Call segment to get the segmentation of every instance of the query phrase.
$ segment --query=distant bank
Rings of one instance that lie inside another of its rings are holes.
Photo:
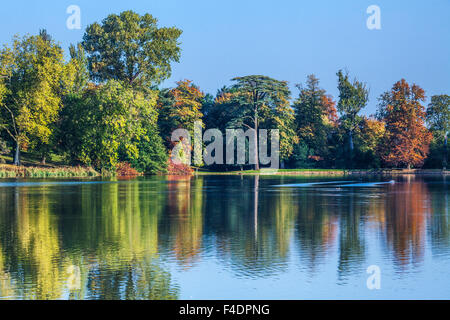
[[[208,171],[199,169],[194,171],[194,175],[200,176],[205,175],[278,175],[315,176],[338,176],[361,175],[446,175],[450,174],[450,170],[428,169],[383,169],[361,170],[329,169],[293,169],[267,170],[263,169],[259,171],[251,170],[219,172]],[[115,176],[137,176],[135,175],[129,175],[125,173],[98,172],[92,168],[88,167],[54,166],[45,167],[35,166],[22,166],[18,167],[11,165],[0,164],[0,179],[9,178],[78,178],[99,177],[104,176],[108,177]]]

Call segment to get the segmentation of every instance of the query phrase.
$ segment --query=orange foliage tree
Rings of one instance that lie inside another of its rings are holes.
[[[425,119],[426,115],[424,106],[420,103],[425,100],[425,93],[423,89],[414,84],[411,86],[403,79],[395,83],[391,91],[383,93],[380,99],[380,107],[378,116],[386,123],[386,133],[384,141],[382,145],[382,158],[388,165],[395,166],[405,166],[409,168],[422,165],[428,153],[432,135],[425,126]]]
[[[205,96],[203,92],[199,88],[189,80],[185,80],[177,82],[177,87],[165,92],[163,91],[159,97],[158,106],[160,113],[158,121],[161,129],[161,132],[166,139],[170,139],[171,134],[173,130],[180,128],[187,129],[193,136],[194,130],[194,125],[195,121],[201,120],[203,116],[201,109],[203,100]]]
[[[322,95],[322,100],[321,104],[322,104],[324,110],[324,114],[327,120],[326,122],[334,126],[336,126],[338,122],[338,116],[336,107],[336,103],[331,95],[324,95],[323,97]]]

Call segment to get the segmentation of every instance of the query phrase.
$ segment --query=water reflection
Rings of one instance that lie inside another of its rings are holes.
[[[384,233],[387,245],[394,256],[393,260],[399,268],[403,269],[410,264],[418,264],[423,261],[425,247],[426,227],[427,220],[429,220],[431,213],[430,206],[431,196],[426,184],[421,181],[410,181],[414,178],[409,177],[405,183],[397,184],[391,188],[386,200],[386,204],[384,212],[386,224]]]
[[[237,286],[242,278],[254,280],[263,297],[274,298],[262,282],[286,275],[293,278],[322,281],[322,287],[309,290],[326,290],[335,286],[354,286],[365,270],[371,256],[382,256],[377,262],[385,269],[392,267],[401,274],[412,267],[425,274],[430,270],[427,264],[427,254],[441,260],[444,270],[450,261],[450,219],[448,211],[448,186],[445,178],[422,178],[400,177],[395,184],[375,188],[353,187],[342,188],[332,184],[312,184],[307,187],[277,188],[273,185],[317,182],[321,179],[303,179],[292,177],[162,177],[100,184],[35,185],[31,184],[1,188],[0,193],[0,299],[177,299],[186,295],[192,288],[180,285],[193,270],[208,266],[215,275],[225,271]],[[440,281],[432,280],[430,286],[445,285]],[[289,294],[293,299],[301,295],[297,290]]]

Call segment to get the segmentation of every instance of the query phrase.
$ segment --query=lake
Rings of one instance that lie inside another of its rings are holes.
[[[336,178],[284,176],[234,176],[154,177],[131,180],[41,180],[0,180],[0,299],[450,299],[450,241],[449,178],[441,176],[425,177],[409,175],[391,178],[373,177],[360,179],[356,177]],[[367,283],[372,265],[378,271],[379,287],[370,289]],[[396,183],[376,184],[394,179]]]

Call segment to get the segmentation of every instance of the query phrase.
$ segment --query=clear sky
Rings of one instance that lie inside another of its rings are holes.
[[[337,97],[336,71],[341,68],[347,69],[351,76],[368,83],[371,91],[369,104],[365,114],[375,113],[378,95],[392,87],[393,83],[403,78],[424,88],[428,97],[437,94],[450,94],[450,0],[340,0],[318,0],[312,1],[290,0],[229,0],[225,1],[205,0],[43,0],[37,1],[23,0],[3,1],[0,13],[1,43],[8,43],[14,34],[34,34],[44,27],[66,50],[70,44],[81,41],[85,26],[96,21],[100,21],[109,14],[131,9],[139,13],[149,13],[159,19],[160,26],[175,26],[182,29],[182,58],[179,64],[174,65],[172,78],[165,82],[163,86],[172,86],[176,80],[191,79],[205,92],[215,94],[218,88],[229,84],[232,77],[253,74],[261,74],[288,81],[291,85],[294,98],[298,93],[294,84],[304,82],[307,75],[313,73],[321,80],[321,84],[332,96]],[[69,30],[66,26],[67,15],[66,10],[69,5],[77,5],[81,8],[82,30]],[[369,15],[365,12],[370,5],[378,5],[381,10],[381,30],[369,30],[365,24]]]

